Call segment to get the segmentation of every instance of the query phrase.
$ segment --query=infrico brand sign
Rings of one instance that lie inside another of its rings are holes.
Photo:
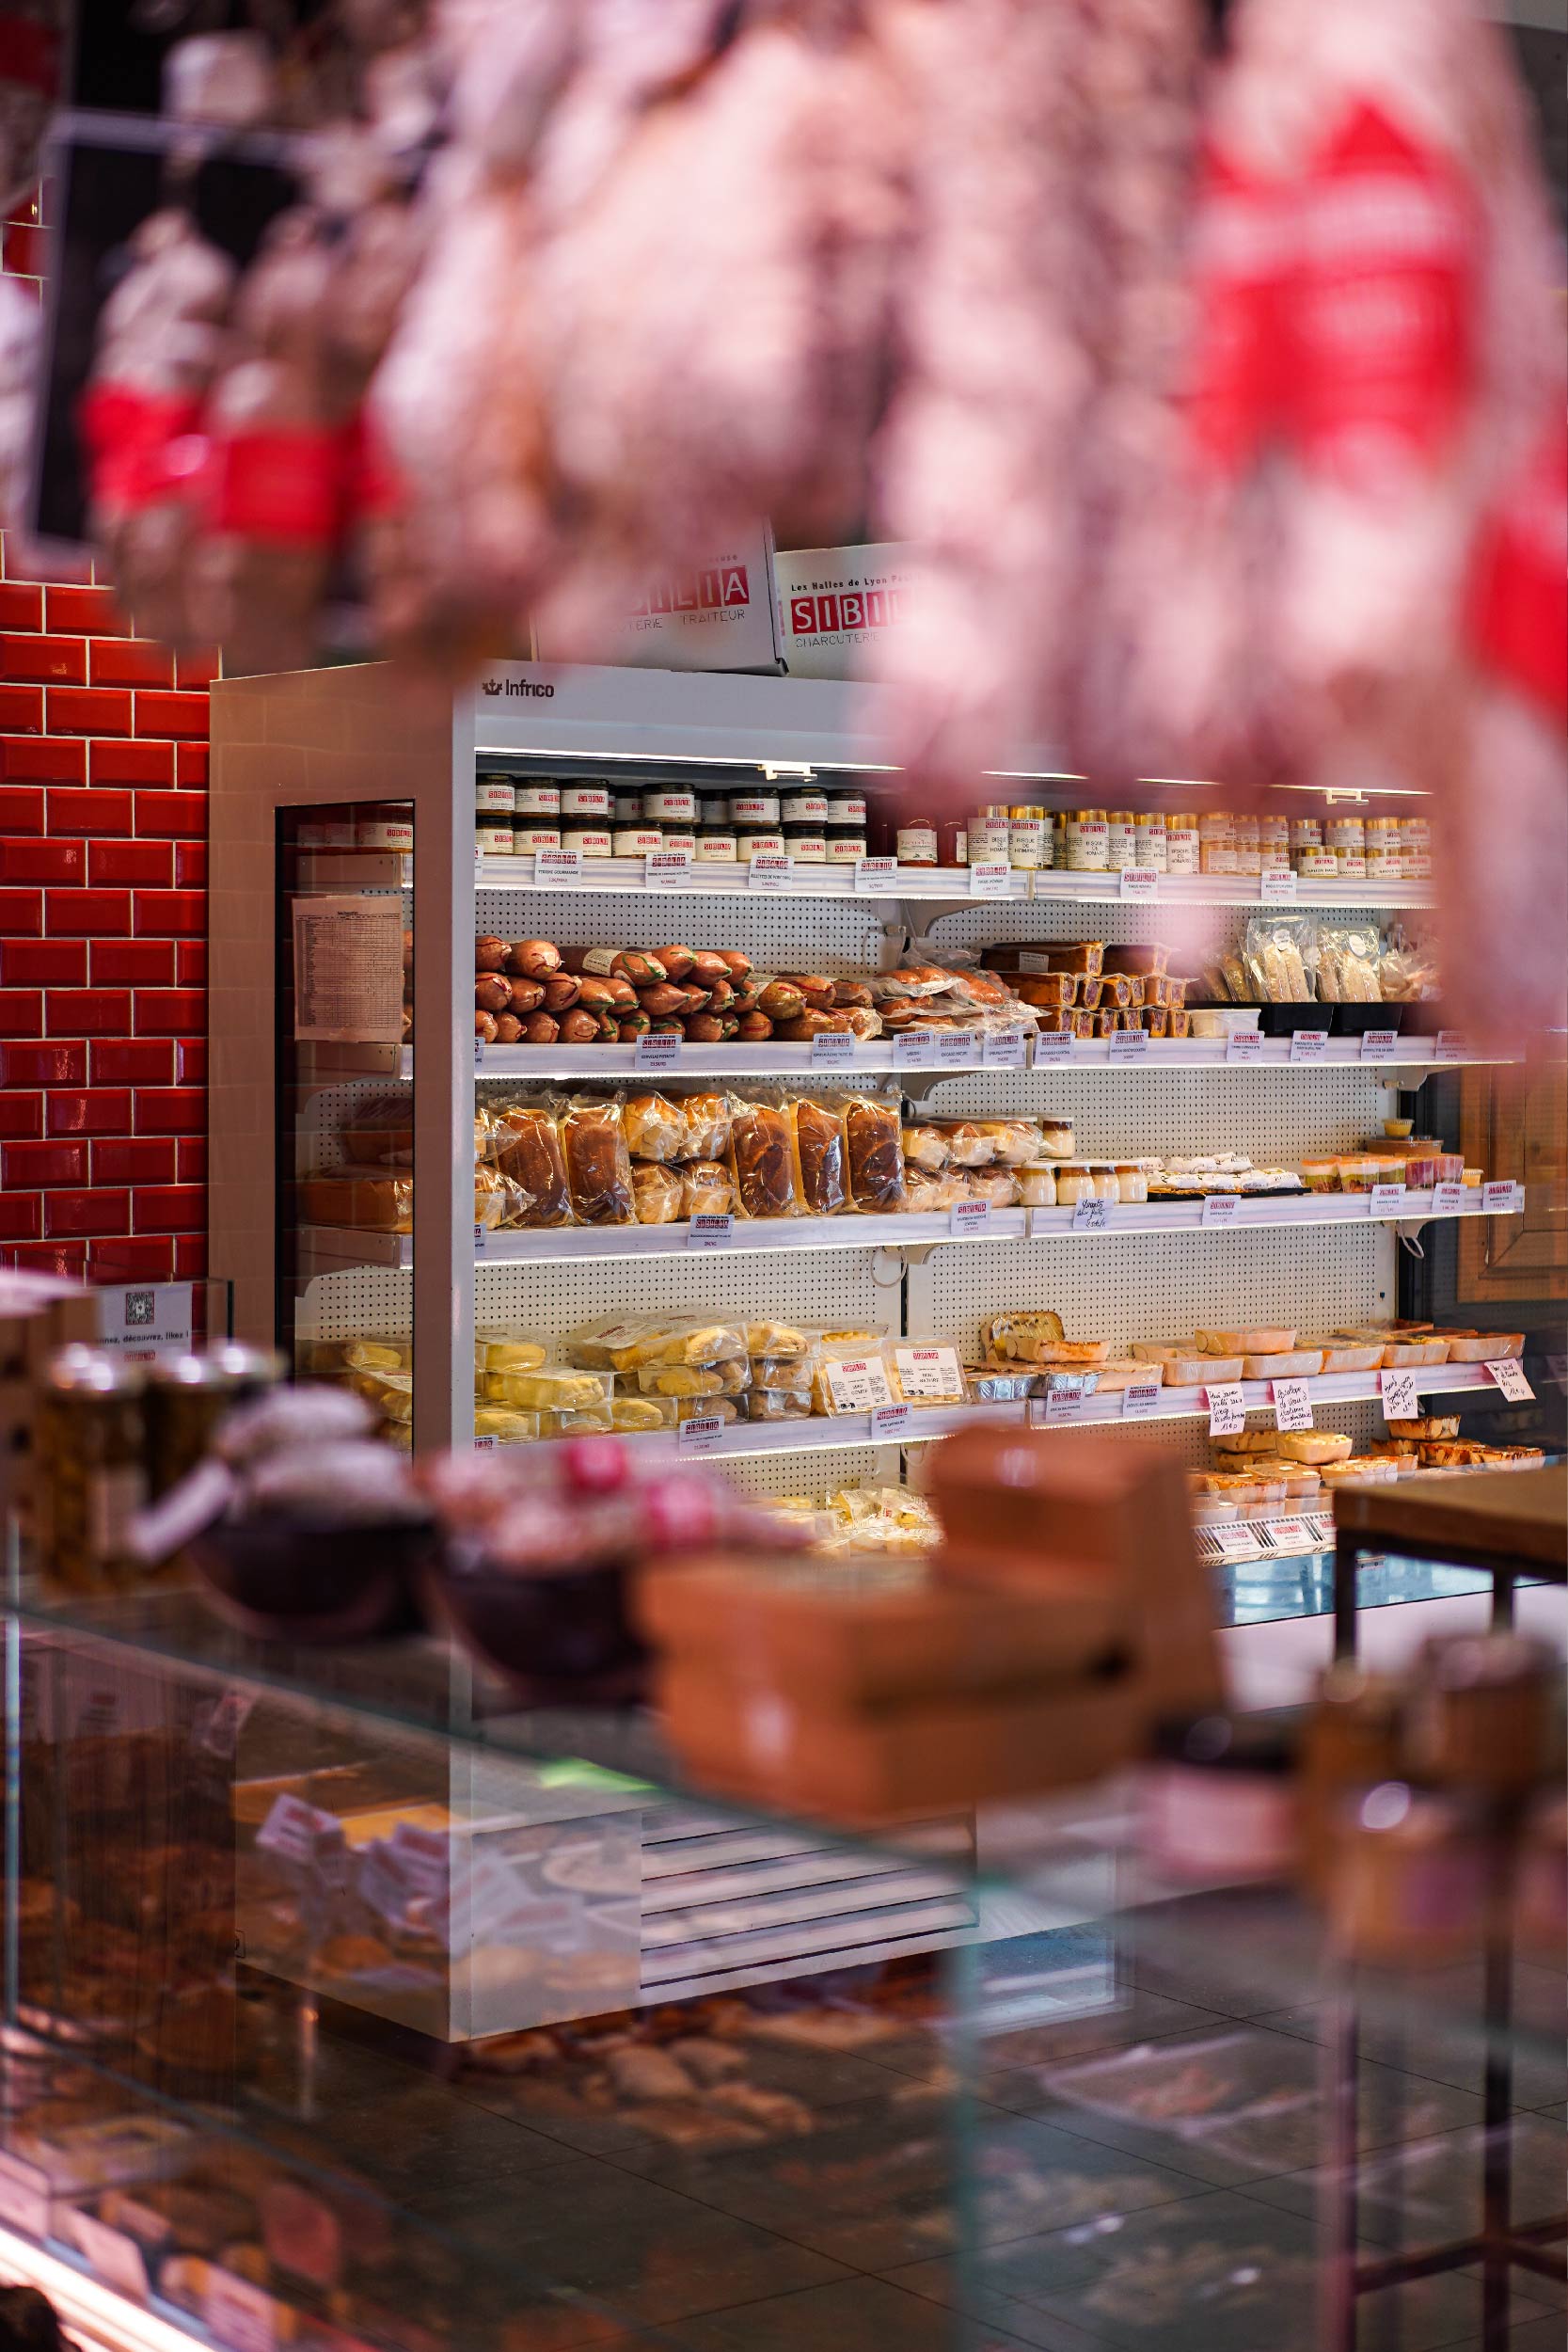
[[[529,697],[550,699],[555,695],[554,683],[515,676],[498,677],[491,675],[480,681],[480,691],[483,697]]]
[[[874,665],[875,648],[903,618],[915,578],[914,551],[902,544],[890,543],[871,546],[816,548],[775,554],[773,567],[782,653],[790,674],[851,679],[868,675]]]
[[[668,567],[637,583],[624,625],[605,644],[596,659],[603,663],[675,670],[776,672],[780,663],[771,590],[771,534],[762,529],[736,544],[705,553],[692,564]],[[538,659],[546,661],[558,658],[546,628],[536,630]]]

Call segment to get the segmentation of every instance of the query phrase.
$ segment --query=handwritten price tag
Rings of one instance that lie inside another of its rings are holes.
[[[1304,1378],[1288,1378],[1271,1382],[1271,1395],[1276,1427],[1280,1432],[1308,1431],[1313,1427],[1313,1410],[1309,1383]]]
[[[1022,1029],[986,1034],[982,1045],[982,1066],[986,1068],[1025,1068],[1028,1064],[1028,1036]]]
[[[752,857],[748,863],[748,881],[751,891],[776,894],[789,890],[794,860],[789,854],[764,853]]]
[[[1302,1029],[1294,1032],[1291,1037],[1290,1059],[1292,1064],[1318,1062],[1325,1059],[1328,1037],[1327,1029]]]
[[[656,1032],[639,1036],[634,1042],[634,1069],[639,1072],[668,1073],[678,1067],[682,1057],[683,1038],[677,1033]]]
[[[891,895],[897,885],[898,865],[895,857],[878,856],[859,859],[855,865],[853,883],[855,895],[875,896]]]
[[[1114,1031],[1107,1041],[1109,1064],[1114,1067],[1131,1063],[1139,1063],[1147,1059],[1149,1043],[1148,1034],[1141,1028]]]
[[[1360,1047],[1360,1057],[1363,1062],[1386,1059],[1396,1052],[1398,1045],[1398,1032],[1392,1029],[1383,1030],[1368,1030],[1363,1032]]]
[[[1140,1382],[1129,1385],[1123,1391],[1122,1419],[1132,1420],[1157,1417],[1163,1392],[1161,1383]]]
[[[645,886],[650,892],[681,887],[689,878],[693,861],[690,850],[683,849],[663,849],[646,853],[644,861]]]
[[[1009,864],[1004,861],[982,861],[969,866],[969,894],[972,898],[1005,898],[1009,895],[1011,869]]]
[[[684,1454],[699,1454],[714,1451],[722,1441],[726,1423],[715,1415],[691,1416],[677,1425],[677,1453]]]
[[[1119,898],[1121,901],[1145,902],[1155,900],[1158,896],[1159,874],[1157,869],[1143,867],[1131,867],[1121,869],[1119,882]]]
[[[1432,1207],[1433,1216],[1454,1216],[1464,1213],[1467,1206],[1466,1189],[1462,1184],[1441,1183],[1433,1186]]]
[[[1108,1228],[1109,1202],[1102,1199],[1079,1199],[1073,1205],[1071,1229],[1074,1232],[1103,1232]]]
[[[544,849],[534,852],[534,880],[537,886],[569,884],[580,882],[583,863],[581,851],[578,850]]]
[[[1503,1215],[1516,1213],[1522,1205],[1522,1187],[1514,1182],[1485,1183],[1481,1187],[1481,1204],[1483,1213],[1491,1215]]]
[[[1260,1030],[1248,1029],[1233,1032],[1227,1040],[1225,1059],[1227,1066],[1248,1066],[1261,1063],[1263,1057],[1264,1039]]]
[[[902,1439],[910,1431],[913,1418],[912,1408],[907,1402],[874,1406],[870,1416],[871,1438],[874,1443],[894,1442]]]
[[[825,1033],[814,1037],[811,1041],[811,1065],[813,1069],[842,1069],[853,1066],[857,1041],[852,1034]]]
[[[1042,1031],[1036,1036],[1035,1044],[1034,1065],[1037,1069],[1063,1065],[1070,1062],[1075,1041],[1069,1031]]]
[[[1288,867],[1272,867],[1261,872],[1259,879],[1259,899],[1262,904],[1292,903],[1297,898],[1297,874]]]
[[[1243,1389],[1240,1382],[1209,1384],[1204,1390],[1210,1415],[1209,1433],[1211,1437],[1236,1435],[1244,1428],[1246,1416]]]
[[[825,1361],[823,1369],[831,1395],[841,1412],[870,1411],[893,1402],[885,1367],[879,1356],[860,1359]]]
[[[1204,1196],[1201,1207],[1200,1223],[1203,1228],[1222,1228],[1227,1230],[1234,1228],[1239,1221],[1241,1200],[1237,1193],[1211,1193]]]
[[[1379,1375],[1379,1385],[1382,1406],[1386,1421],[1417,1418],[1419,1413],[1418,1391],[1415,1372],[1410,1369],[1384,1368]]]
[[[1491,1362],[1487,1368],[1495,1383],[1507,1400],[1515,1403],[1530,1401],[1535,1394],[1518,1360],[1507,1359]]]
[[[1404,1214],[1406,1202],[1406,1187],[1402,1183],[1373,1185],[1369,1195],[1370,1214],[1373,1218],[1386,1218],[1398,1217]]]
[[[966,1200],[953,1204],[949,1210],[950,1232],[955,1238],[973,1238],[983,1235],[990,1226],[991,1203],[983,1200]]]
[[[735,1216],[729,1213],[698,1213],[689,1217],[688,1231],[688,1248],[692,1249],[712,1249],[729,1246],[733,1241]]]

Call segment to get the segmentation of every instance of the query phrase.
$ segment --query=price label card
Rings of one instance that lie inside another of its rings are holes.
[[[134,2238],[86,2212],[78,2211],[71,2216],[71,2228],[76,2243],[95,2276],[103,2283],[135,2301],[146,2303],[150,2289],[144,2255]]]
[[[1394,1030],[1369,1029],[1363,1032],[1360,1046],[1360,1057],[1363,1062],[1383,1060],[1394,1054],[1398,1046],[1398,1032]]]
[[[936,1060],[935,1048],[939,1033],[928,1030],[912,1029],[895,1036],[893,1042],[894,1069],[928,1066]]]
[[[231,2352],[272,2352],[276,2340],[274,2300],[264,2290],[215,2265],[209,2269],[203,2302],[203,2317],[210,2333]]]
[[[1243,1384],[1238,1382],[1206,1385],[1205,1394],[1210,1415],[1209,1434],[1212,1437],[1239,1434],[1245,1426],[1246,1413]]]
[[[673,1032],[656,1032],[639,1036],[634,1041],[634,1067],[638,1072],[669,1073],[677,1068],[681,1061],[684,1040],[680,1034]]]
[[[1305,1521],[1311,1543],[1316,1547],[1333,1546],[1335,1539],[1335,1525],[1331,1516],[1321,1514],[1308,1514]]]
[[[474,1042],[474,1064],[476,1069],[483,1067],[485,1054],[485,1041],[483,1038],[476,1036]]]
[[[1134,1029],[1119,1029],[1112,1033],[1107,1041],[1107,1061],[1112,1067],[1141,1062],[1147,1059],[1150,1041],[1148,1033],[1141,1028]]]
[[[1271,1382],[1270,1389],[1276,1427],[1281,1432],[1309,1431],[1313,1426],[1313,1412],[1310,1387],[1306,1378],[1288,1378]]]
[[[985,1034],[982,1044],[982,1066],[986,1068],[1024,1068],[1028,1066],[1029,1034],[1022,1029]]]
[[[857,1041],[852,1033],[840,1034],[825,1033],[812,1038],[810,1058],[812,1069],[842,1069],[854,1066]]]
[[[1227,1038],[1225,1060],[1227,1066],[1247,1066],[1261,1063],[1263,1057],[1264,1039],[1260,1030],[1247,1029],[1232,1033]]]
[[[897,1346],[895,1352],[899,1382],[907,1399],[960,1402],[963,1396],[963,1380],[957,1352],[948,1346]]]
[[[1146,902],[1157,899],[1159,876],[1157,869],[1143,867],[1121,868],[1119,880],[1119,897],[1122,901]]]
[[[1385,1420],[1412,1419],[1419,1415],[1420,1409],[1416,1374],[1411,1368],[1384,1368],[1379,1375],[1379,1387]]]
[[[1469,1043],[1464,1034],[1458,1031],[1443,1029],[1436,1033],[1433,1048],[1433,1058],[1438,1063],[1465,1061],[1469,1057]]]
[[[493,1435],[475,1435],[473,1441],[474,1450],[496,1450],[499,1440]]]
[[[545,849],[534,852],[534,878],[536,885],[573,883],[581,880],[583,858],[579,850]]]
[[[1300,1029],[1291,1034],[1290,1059],[1292,1064],[1323,1061],[1326,1056],[1328,1034],[1327,1029]]]
[[[1481,1188],[1481,1206],[1484,1213],[1494,1215],[1513,1214],[1522,1207],[1522,1188],[1517,1183],[1508,1182],[1484,1183]]]
[[[692,1249],[711,1249],[732,1245],[735,1220],[731,1213],[698,1213],[689,1217],[688,1229],[688,1248]]]
[[[485,1254],[489,1237],[489,1229],[477,1223],[474,1226],[474,1249],[476,1257],[481,1257]]]
[[[876,896],[893,895],[899,876],[896,857],[878,856],[859,859],[855,862],[853,886],[856,895]]]
[[[1464,1213],[1468,1205],[1467,1190],[1462,1184],[1441,1183],[1433,1187],[1432,1213],[1437,1216],[1452,1216]]]
[[[1370,1215],[1374,1218],[1398,1217],[1405,1213],[1406,1188],[1402,1183],[1372,1185],[1369,1197]]]
[[[983,1236],[990,1227],[991,1203],[984,1200],[966,1200],[953,1204],[949,1210],[950,1232],[955,1238],[972,1238]]]
[[[1254,1528],[1244,1523],[1212,1527],[1203,1531],[1212,1536],[1224,1561],[1234,1562],[1258,1557],[1259,1550],[1259,1539]]]
[[[875,1406],[871,1413],[871,1436],[873,1443],[899,1441],[909,1433],[913,1420],[912,1408],[907,1402]]]
[[[938,1031],[933,1034],[936,1062],[941,1067],[966,1069],[974,1067],[975,1041],[972,1033]]]
[[[677,1427],[677,1453],[684,1454],[696,1454],[708,1453],[717,1449],[722,1440],[726,1426],[726,1422],[715,1415],[695,1415],[680,1422]]]
[[[1070,1031],[1053,1031],[1040,1030],[1035,1038],[1034,1065],[1037,1069],[1069,1064],[1071,1060],[1075,1041]]]
[[[1029,1399],[1029,1419],[1032,1424],[1050,1426],[1074,1422],[1081,1418],[1085,1399],[1083,1378],[1070,1375],[1057,1375],[1045,1394]]]
[[[1135,1420],[1157,1417],[1163,1393],[1163,1385],[1151,1382],[1136,1382],[1123,1390],[1122,1418]]]
[[[1292,903],[1297,898],[1297,874],[1288,867],[1275,867],[1264,869],[1259,876],[1259,899],[1262,904]]]
[[[753,891],[768,893],[782,893],[789,890],[794,860],[789,854],[764,853],[751,858],[748,867],[749,888]]]
[[[1200,1215],[1200,1225],[1205,1228],[1234,1228],[1239,1222],[1241,1198],[1238,1194],[1212,1193],[1204,1196]]]
[[[832,1401],[841,1412],[871,1411],[893,1402],[885,1366],[879,1355],[859,1359],[824,1361],[823,1370]]]
[[[1011,872],[1010,865],[1005,861],[981,861],[969,866],[969,896],[982,898],[1005,898],[1009,895]]]
[[[49,2235],[51,2194],[49,2177],[40,2168],[9,2153],[0,2153],[0,2221],[26,2235],[41,2241]]]
[[[1271,1547],[1277,1551],[1294,1553],[1313,1549],[1313,1540],[1307,1522],[1301,1517],[1276,1520],[1268,1524],[1266,1531]]]
[[[686,849],[663,849],[646,853],[644,861],[645,886],[650,892],[681,887],[689,878],[693,861],[691,851]]]
[[[1523,1371],[1522,1366],[1515,1359],[1491,1362],[1487,1368],[1497,1386],[1508,1401],[1517,1403],[1530,1401],[1534,1395],[1533,1390]]]
[[[1071,1228],[1074,1232],[1103,1232],[1108,1228],[1110,1203],[1102,1199],[1081,1199],[1073,1203]]]

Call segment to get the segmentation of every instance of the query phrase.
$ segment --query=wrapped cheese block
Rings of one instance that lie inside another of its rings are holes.
[[[1323,1351],[1313,1349],[1293,1349],[1285,1353],[1244,1351],[1243,1358],[1243,1375],[1245,1379],[1267,1380],[1314,1376],[1322,1371]]]
[[[1297,1334],[1294,1328],[1261,1327],[1244,1327],[1238,1328],[1200,1329],[1195,1334],[1199,1352],[1219,1355],[1284,1355],[1294,1349]]]
[[[1321,1348],[1323,1359],[1322,1370],[1326,1374],[1356,1372],[1375,1368],[1381,1362],[1382,1349],[1378,1343],[1342,1341],[1330,1336],[1320,1340],[1316,1337],[1307,1340],[1306,1344]]]
[[[1410,1368],[1433,1365],[1447,1361],[1449,1358],[1449,1343],[1445,1341],[1417,1339],[1406,1341],[1391,1341],[1383,1347],[1381,1359],[1382,1365],[1390,1368]]]
[[[1447,1342],[1448,1360],[1459,1362],[1501,1361],[1518,1358],[1523,1352],[1524,1337],[1522,1333],[1482,1333],[1471,1331],[1437,1331],[1431,1336]]]
[[[1347,1434],[1312,1430],[1308,1431],[1278,1433],[1275,1440],[1279,1455],[1286,1460],[1321,1468],[1324,1465],[1344,1460],[1351,1454],[1354,1439]]]

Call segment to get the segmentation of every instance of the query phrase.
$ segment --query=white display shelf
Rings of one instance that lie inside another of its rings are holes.
[[[476,1234],[476,1259],[484,1265],[693,1256],[707,1258],[724,1250],[750,1252],[897,1248],[959,1244],[1062,1240],[1203,1230],[1205,1203],[1197,1200],[1108,1206],[1103,1227],[1075,1228],[1073,1207],[996,1209],[980,1227],[955,1231],[948,1213],[735,1220],[730,1241],[693,1251],[687,1223],[503,1231]],[[1372,1219],[1370,1194],[1240,1197],[1232,1224],[1211,1228],[1221,1240],[1226,1232],[1264,1228],[1420,1223],[1435,1219],[1431,1192],[1408,1192],[1396,1216]],[[306,1225],[300,1229],[302,1271],[311,1276],[355,1264],[410,1269],[414,1261],[412,1236]],[[1523,1213],[1523,1187],[1513,1211],[1484,1211],[1477,1189],[1474,1208],[1440,1213],[1448,1220]]]
[[[702,1046],[684,1043],[676,1064],[663,1073],[639,1071],[634,1044],[590,1047],[476,1044],[476,1075],[487,1079],[624,1079],[637,1074],[654,1083],[661,1073],[673,1082],[697,1077],[862,1076],[892,1073],[962,1072],[1012,1066],[981,1058],[895,1060],[894,1040],[856,1041],[852,1062],[834,1070],[813,1064],[811,1045],[768,1041]],[[1265,1039],[1256,1059],[1229,1062],[1226,1039],[1157,1040],[1133,1056],[1113,1052],[1112,1039],[1072,1040],[1069,1056],[1060,1062],[1024,1064],[1046,1073],[1111,1070],[1132,1076],[1175,1070],[1290,1070],[1305,1075],[1325,1067],[1445,1069],[1467,1065],[1502,1066],[1519,1056],[1446,1051],[1439,1059],[1434,1035],[1400,1036],[1393,1049],[1366,1057],[1359,1037],[1331,1037],[1312,1059],[1292,1061],[1291,1038]],[[401,1076],[412,1078],[413,1047],[399,1049]],[[1034,1041],[1026,1036],[1024,1052],[1030,1057]]]
[[[914,1407],[908,1430],[890,1438],[875,1434],[869,1413],[809,1417],[775,1422],[735,1422],[701,1448],[682,1446],[679,1429],[625,1435],[621,1439],[645,1458],[749,1458],[810,1452],[830,1452],[886,1444],[902,1447],[928,1443],[978,1425],[1075,1427],[1123,1422],[1125,1391],[1083,1397],[1073,1411],[1047,1423],[1043,1398],[1003,1404]],[[1321,1375],[1306,1382],[1315,1408],[1377,1400],[1380,1392],[1376,1372]],[[1417,1389],[1425,1395],[1496,1389],[1485,1365],[1459,1364],[1417,1369]],[[1132,1428],[1147,1421],[1206,1418],[1209,1408],[1202,1387],[1162,1388],[1156,1411],[1127,1422]],[[1248,1413],[1270,1410],[1268,1381],[1240,1383]]]

